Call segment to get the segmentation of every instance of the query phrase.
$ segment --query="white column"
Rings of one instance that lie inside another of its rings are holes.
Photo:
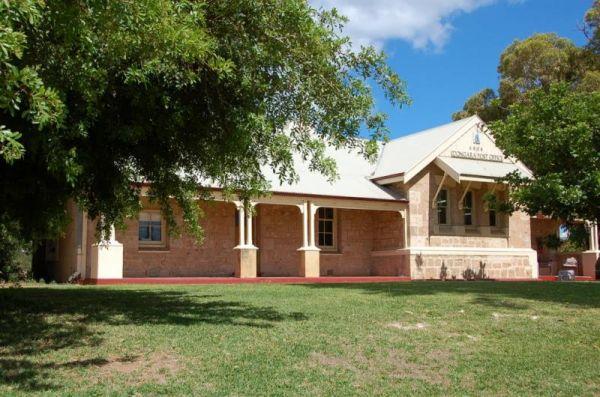
[[[116,240],[115,235],[115,230],[114,225],[111,225],[109,236],[104,235],[101,241],[92,245],[91,260],[91,271],[90,278],[95,279],[119,279],[123,278],[123,245]],[[100,218],[100,222],[104,222],[104,218]]]
[[[109,243],[113,243],[117,242],[116,239],[116,233],[114,225],[111,225],[110,230],[110,232]]]
[[[241,247],[245,246],[246,242],[245,241],[245,213],[244,206],[242,205],[238,205],[238,212],[239,234],[239,247]]]
[[[315,222],[314,220],[316,212],[319,206],[315,206],[312,202],[309,202],[309,209],[308,213],[309,221],[309,236],[310,246],[311,248],[315,248]]]
[[[405,249],[409,247],[408,225],[408,215],[407,217],[408,211],[409,210],[405,209],[399,211],[403,221],[403,233],[404,247]]]
[[[308,205],[305,201],[300,209],[302,215],[303,225],[302,234],[303,232],[303,240],[302,247],[305,248],[308,246],[308,224],[307,220],[308,212]]]
[[[246,244],[250,247],[254,246],[253,245],[253,236],[252,223],[253,225],[252,218],[252,204],[248,204],[250,205],[248,213],[246,215],[246,221],[247,233]]]
[[[589,251],[597,251],[598,249],[598,233],[597,226],[595,222],[587,222],[587,223],[589,227]]]

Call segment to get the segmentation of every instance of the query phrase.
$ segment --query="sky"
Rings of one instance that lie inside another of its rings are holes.
[[[585,38],[579,30],[585,12],[591,5],[593,0],[310,0],[314,6],[328,8],[335,7],[343,14],[350,18],[345,30],[355,44],[370,44],[382,49],[388,54],[388,62],[407,84],[408,93],[412,100],[412,105],[400,109],[392,107],[380,93],[376,92],[377,109],[386,112],[389,117],[388,125],[392,138],[450,122],[452,113],[461,109],[466,99],[474,93],[486,87],[498,88],[497,64],[502,51],[516,39],[524,39],[536,33],[554,32],[561,36],[569,38],[579,45],[585,44]]]

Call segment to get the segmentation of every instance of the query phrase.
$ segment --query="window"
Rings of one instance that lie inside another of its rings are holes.
[[[566,224],[562,224],[559,226],[558,235],[561,242],[564,242],[568,240],[570,236],[570,232]]]
[[[165,244],[162,216],[159,211],[144,211],[139,214],[139,218],[138,239],[140,244],[152,246],[164,246]]]
[[[471,191],[467,191],[465,195],[463,202],[464,221],[464,225],[472,225],[473,223],[472,215],[473,203],[473,195]]]
[[[488,215],[489,213],[489,226],[495,227],[496,225],[497,227],[497,222],[496,211],[494,210],[489,210]]]
[[[334,208],[327,208],[323,207],[318,209],[317,220],[318,218],[318,246],[324,249],[335,250],[337,245],[336,236],[336,214]]]
[[[443,225],[448,223],[447,213],[448,205],[448,191],[445,189],[441,189],[438,194],[436,204],[438,220],[438,224],[442,224]]]

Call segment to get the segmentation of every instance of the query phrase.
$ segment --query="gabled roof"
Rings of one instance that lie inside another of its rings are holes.
[[[369,178],[375,167],[376,163],[371,163],[356,151],[340,150],[328,146],[325,153],[336,161],[339,178],[331,182],[318,171],[310,171],[308,163],[302,160],[299,155],[294,156],[294,165],[299,178],[298,182],[294,184],[280,183],[278,178],[269,167],[265,167],[262,172],[271,183],[271,191],[275,193],[302,194],[376,200],[404,200],[405,198],[392,190],[372,182]]]
[[[482,120],[476,116],[472,116],[461,120],[412,134],[389,141],[383,147],[377,167],[372,175],[371,179],[376,180],[384,178],[408,173],[428,158],[440,148],[451,138],[456,136],[459,132],[476,124]],[[425,166],[434,160],[435,156],[425,163]]]
[[[519,163],[505,162],[477,161],[466,159],[441,156],[435,159],[435,164],[445,171],[457,182],[466,181],[492,182],[497,179],[505,176],[512,172],[517,171],[521,177],[531,177],[531,172]]]
[[[323,196],[342,198],[397,201],[406,199],[401,193],[384,186],[397,180],[407,182],[428,165],[434,163],[456,180],[492,182],[497,178],[502,177],[515,170],[526,176],[531,177],[531,172],[521,163],[512,159],[505,159],[501,161],[488,161],[458,158],[454,157],[451,152],[459,139],[474,128],[490,140],[486,140],[501,158],[501,152],[495,146],[492,136],[481,127],[484,123],[477,115],[468,118],[389,141],[381,147],[378,162],[371,163],[356,151],[327,147],[325,154],[335,160],[339,176],[336,180],[330,181],[319,172],[310,169],[309,164],[298,155],[294,154],[294,167],[300,179],[295,184],[280,183],[277,175],[268,167],[263,167],[263,173],[271,185],[271,192],[281,194]]]

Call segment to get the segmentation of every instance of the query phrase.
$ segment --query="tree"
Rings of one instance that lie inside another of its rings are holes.
[[[19,119],[30,130],[38,130],[58,124],[62,116],[62,105],[55,91],[47,88],[34,67],[25,65],[21,62],[26,46],[27,38],[22,30],[27,26],[35,26],[39,24],[41,15],[38,2],[31,0],[25,0],[13,2],[4,0],[0,2],[0,114]],[[6,162],[11,163],[22,156],[24,148],[19,140],[23,131],[15,131],[0,123],[0,158]]]
[[[326,144],[354,149],[371,158],[377,149],[376,141],[386,136],[385,115],[375,112],[369,81],[379,85],[393,104],[400,106],[408,101],[403,81],[386,64],[384,54],[369,46],[354,53],[347,38],[339,34],[344,20],[336,11],[313,10],[305,0],[259,0],[203,1],[141,0],[137,1],[99,0],[72,1],[0,0],[1,46],[10,50],[1,59],[2,67],[28,76],[28,80],[2,80],[0,112],[6,140],[4,153],[15,153],[0,162],[0,219],[18,223],[18,231],[25,240],[55,236],[65,224],[65,202],[71,197],[93,217],[104,217],[103,230],[140,210],[139,195],[143,181],[151,181],[150,196],[159,202],[173,231],[177,229],[170,198],[174,198],[182,209],[188,230],[201,240],[196,199],[207,195],[208,184],[220,184],[226,194],[237,191],[243,199],[265,192],[269,188],[260,168],[271,167],[283,181],[296,179],[291,155],[296,152],[309,161],[312,168],[334,178],[336,164],[323,153]],[[360,131],[370,132],[369,142],[359,138]]]
[[[497,144],[507,156],[518,158],[530,167],[533,173],[534,179],[521,178],[516,174],[509,175],[506,179],[511,187],[510,199],[513,206],[525,210],[532,215],[540,213],[572,223],[578,220],[600,220],[600,92],[574,92],[567,83],[552,84],[547,89],[539,88],[529,92],[527,101],[517,103],[511,106],[509,115],[504,120],[493,123],[491,128]]]
[[[584,33],[588,39],[587,48],[596,54],[600,56],[600,32],[598,29],[600,25],[600,0],[595,0],[591,8],[587,12],[584,19],[584,24],[583,29]]]
[[[483,121],[488,122],[502,118],[505,112],[500,105],[496,94],[494,90],[490,88],[486,88],[470,97],[465,104],[462,110],[453,114],[452,116],[453,120],[458,120],[477,114]]]
[[[542,87],[548,87],[551,83],[560,82],[569,82],[575,85],[579,84],[584,78],[586,71],[590,69],[589,59],[579,47],[575,46],[570,40],[551,34],[536,34],[524,40],[517,40],[507,47],[501,55],[498,68],[500,79],[498,94],[489,88],[478,93],[469,98],[465,104],[462,111],[453,115],[454,120],[477,114],[485,121],[499,120],[507,115],[509,106],[513,104],[526,99],[525,93],[530,90]],[[596,83],[591,74],[586,82],[588,88]],[[481,99],[484,92],[486,100]]]

